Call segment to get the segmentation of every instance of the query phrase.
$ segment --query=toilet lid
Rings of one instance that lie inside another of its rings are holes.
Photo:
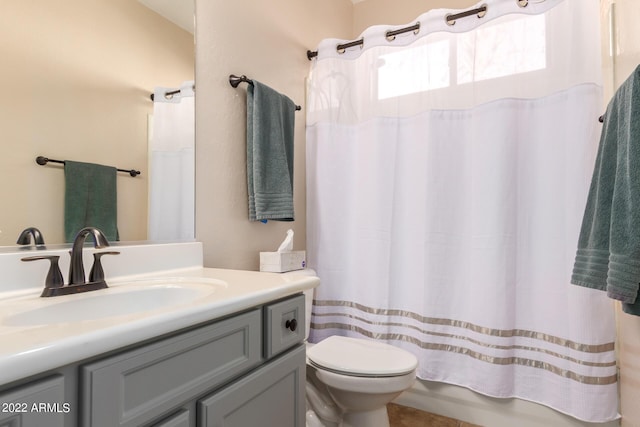
[[[417,360],[414,355],[402,349],[384,343],[362,339],[338,336],[330,336],[307,350],[307,357],[316,366],[348,375],[367,376],[397,376],[409,373],[417,367]]]

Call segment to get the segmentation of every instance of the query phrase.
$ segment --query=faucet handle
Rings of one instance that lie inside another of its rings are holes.
[[[22,258],[21,260],[26,262],[46,259],[50,261],[50,267],[47,275],[45,281],[45,289],[58,288],[64,286],[64,279],[60,270],[58,262],[60,257],[56,255],[50,255],[48,256],[34,256]]]
[[[104,275],[104,271],[101,262],[101,257],[104,255],[117,255],[121,253],[117,251],[105,251],[103,252],[96,252],[93,254],[94,260],[93,266],[90,272],[89,277],[89,283],[99,282],[104,281],[105,276]]]

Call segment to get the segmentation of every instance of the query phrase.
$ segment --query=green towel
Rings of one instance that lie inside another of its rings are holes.
[[[294,129],[295,113],[295,104],[289,98],[254,80],[252,85],[248,85],[247,100],[247,176],[249,203],[249,217],[250,221],[265,220],[294,221],[293,196]]]
[[[625,311],[640,313],[640,302],[637,297],[640,281],[640,65],[617,91],[607,107],[594,171],[582,225],[571,283],[601,290],[606,290],[609,297],[622,301]]]
[[[117,224],[116,168],[97,164],[77,162],[65,160],[65,240],[72,243],[79,229],[90,226],[100,229],[110,241],[119,240]]]

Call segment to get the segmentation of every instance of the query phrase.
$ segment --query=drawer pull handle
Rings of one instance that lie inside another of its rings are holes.
[[[293,333],[297,328],[297,321],[294,317],[294,319],[288,320],[286,321],[285,326],[286,328],[291,330]]]

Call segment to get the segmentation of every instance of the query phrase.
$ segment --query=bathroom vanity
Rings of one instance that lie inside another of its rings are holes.
[[[302,291],[317,286],[320,281],[316,277],[202,268],[196,268],[119,278],[108,289],[77,295],[37,299],[30,290],[11,293],[0,301],[0,426],[46,427],[149,426],[159,427],[280,425],[285,426],[305,426],[305,360],[304,333],[305,301]],[[106,311],[99,310],[102,300],[109,304]],[[141,312],[135,310],[136,304],[126,304],[140,300]],[[85,314],[81,306],[89,307]],[[88,317],[80,321],[76,316]]]

